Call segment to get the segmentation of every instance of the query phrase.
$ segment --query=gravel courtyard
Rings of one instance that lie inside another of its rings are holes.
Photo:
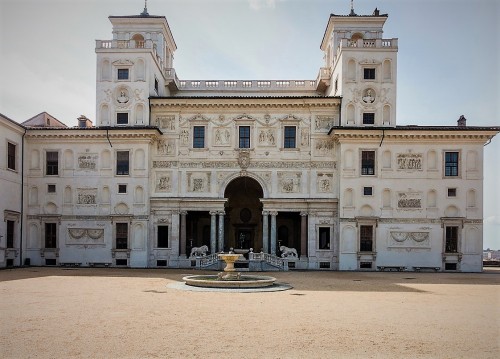
[[[167,288],[168,283],[180,281],[183,275],[208,273],[201,271],[179,270],[149,270],[28,267],[30,268],[0,270],[0,358],[315,358],[497,358],[500,348],[500,270],[490,270],[478,274],[391,272],[292,272],[266,273],[275,276],[278,282],[291,284],[293,289],[281,292],[254,293],[191,292]]]

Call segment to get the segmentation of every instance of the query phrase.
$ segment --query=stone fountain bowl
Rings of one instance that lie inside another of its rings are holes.
[[[260,288],[265,287],[272,286],[276,280],[276,278],[268,276],[248,275],[241,275],[241,278],[237,280],[220,280],[217,275],[193,275],[189,276],[183,277],[183,279],[187,285],[198,287],[213,288],[236,288],[234,289],[243,288]]]

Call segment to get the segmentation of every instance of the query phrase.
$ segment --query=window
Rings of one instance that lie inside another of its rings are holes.
[[[168,226],[158,226],[157,233],[157,248],[168,248]]]
[[[118,80],[128,80],[129,78],[129,69],[118,69],[117,76],[118,76]]]
[[[456,197],[457,193],[457,189],[455,188],[448,188],[448,197]]]
[[[159,94],[159,83],[157,78],[155,77],[154,87],[157,95]]]
[[[15,170],[16,170],[16,145],[12,143],[8,142],[7,145],[7,165],[8,169]]]
[[[116,223],[116,249],[127,249],[128,247],[128,223]]]
[[[121,194],[126,194],[127,192],[127,185],[125,184],[119,184],[118,187],[118,193]]]
[[[459,162],[459,152],[445,152],[445,176],[458,176],[458,172],[459,168],[458,164]]]
[[[58,175],[58,152],[54,151],[50,151],[46,152],[46,175]]]
[[[284,129],[284,148],[295,148],[296,146],[296,127],[294,126],[285,126]]]
[[[56,231],[57,227],[56,223],[45,223],[45,248],[56,248],[56,243],[57,235]]]
[[[129,173],[129,152],[127,151],[117,151],[116,173],[118,175],[128,175]]]
[[[250,148],[250,126],[240,126],[239,129],[239,148]]]
[[[374,124],[375,122],[375,113],[363,113],[363,124]]]
[[[364,68],[364,79],[367,80],[375,80],[375,68]]]
[[[124,125],[128,124],[128,113],[117,113],[117,117],[116,122],[118,125]]]
[[[368,196],[372,196],[373,194],[373,187],[363,187],[363,195]]]
[[[13,221],[7,220],[7,225],[6,244],[6,248],[14,248],[14,228],[15,222]]]
[[[193,148],[204,148],[205,146],[205,127],[203,126],[194,126],[193,131]]]
[[[48,184],[47,188],[47,192],[50,193],[56,193],[56,185],[54,184]]]
[[[319,249],[325,250],[329,250],[330,248],[330,227],[319,227]]]
[[[447,226],[445,236],[446,236],[445,241],[445,252],[448,253],[457,253],[458,251],[458,226]]]
[[[372,252],[373,250],[373,226],[362,225],[361,227],[360,225],[360,252]]]
[[[375,151],[362,151],[361,166],[361,175],[374,175],[375,173]]]

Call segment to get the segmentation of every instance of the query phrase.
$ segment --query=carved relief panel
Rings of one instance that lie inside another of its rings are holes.
[[[328,193],[332,192],[333,188],[333,174],[329,173],[318,173],[317,178],[317,192],[322,193]]]
[[[231,143],[231,133],[229,129],[221,127],[219,128],[214,129],[214,145],[217,146],[229,146]]]
[[[398,200],[397,204],[399,209],[406,209],[410,210],[417,209],[421,209],[422,207],[422,194],[419,192],[399,192],[398,195]]]
[[[156,126],[157,126],[163,130],[168,131],[175,131],[176,129],[175,115],[169,115],[167,116],[158,116],[156,119]]]
[[[187,186],[188,192],[210,192],[210,183],[211,173],[206,173],[195,172],[191,173],[187,173]]]
[[[422,169],[422,162],[423,154],[421,153],[401,153],[397,154],[397,165],[399,170],[404,170],[421,171]]]
[[[68,228],[68,235],[66,238],[66,245],[104,245],[104,228]]]
[[[278,172],[278,176],[279,190],[282,193],[301,193],[301,173],[299,172],[294,173],[286,172]]]
[[[396,231],[390,231],[388,241],[388,247],[411,248],[430,248],[430,232],[416,232]]]
[[[172,173],[170,172],[158,172],[156,173],[155,186],[155,191],[158,192],[171,192],[172,190]]]
[[[333,140],[329,139],[321,139],[319,140],[315,140],[314,153],[319,156],[330,156],[334,154],[335,144]]]
[[[175,140],[173,139],[169,139],[161,138],[163,139],[158,139],[156,148],[157,150],[157,154],[162,155],[174,155],[175,153]]]
[[[317,131],[328,131],[334,126],[338,123],[337,116],[316,116],[314,129]]]
[[[78,188],[77,191],[77,204],[82,205],[93,205],[97,203],[97,188]]]
[[[259,136],[258,138],[260,147],[261,146],[275,146],[276,144],[276,133],[275,129],[271,128],[263,128],[259,130]]]
[[[84,171],[95,171],[97,170],[97,166],[98,154],[95,154],[86,153],[82,154],[78,154],[77,157],[77,170]]]

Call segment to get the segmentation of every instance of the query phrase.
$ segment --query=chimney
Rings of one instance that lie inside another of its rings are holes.
[[[375,9],[372,15],[375,16],[379,16],[380,14],[380,10],[379,12],[378,8],[375,8]]]
[[[465,117],[463,116],[465,115],[461,115],[458,120],[457,122],[457,126],[460,127],[466,127],[466,121],[467,121]]]
[[[79,117],[78,118],[78,127],[81,128],[87,128],[92,127],[92,121],[87,118],[86,116],[82,115]]]

